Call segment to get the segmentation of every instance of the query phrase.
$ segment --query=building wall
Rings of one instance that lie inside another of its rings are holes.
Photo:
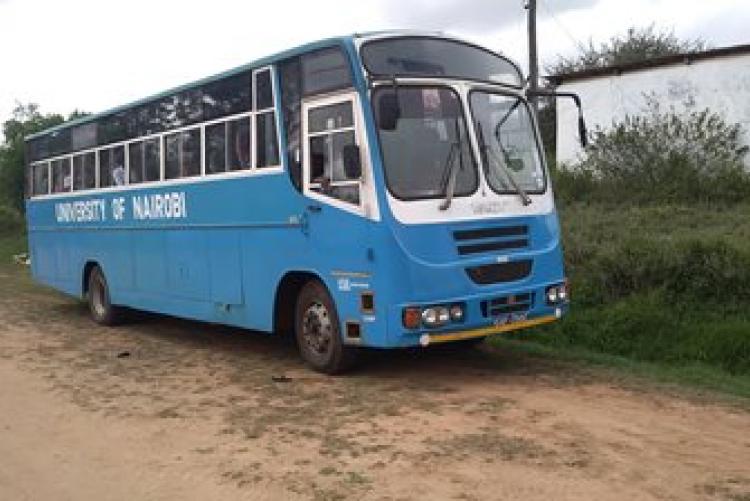
[[[557,90],[578,93],[582,99],[585,117],[590,132],[598,126],[606,129],[615,121],[620,121],[627,115],[641,114],[646,107],[646,95],[654,95],[664,109],[670,108],[700,110],[707,108],[722,114],[729,123],[740,123],[743,128],[744,143],[750,146],[750,53],[696,61],[689,64],[680,64],[646,69],[625,73],[618,76],[601,76],[563,83]],[[557,119],[557,158],[559,162],[574,163],[582,153],[577,132],[577,112],[571,100],[559,100]],[[746,162],[750,168],[750,158],[746,157]]]

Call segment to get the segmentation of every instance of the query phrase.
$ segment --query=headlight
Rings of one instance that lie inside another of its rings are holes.
[[[564,283],[547,287],[545,294],[546,301],[548,305],[555,305],[561,303],[567,302],[569,299],[569,293],[567,279]]]
[[[441,325],[447,323],[450,319],[450,314],[448,308],[442,307],[438,307],[437,309],[436,307],[438,314],[438,321]]]
[[[450,307],[450,316],[451,320],[455,322],[459,322],[463,321],[464,315],[464,310],[462,304],[455,304]]]
[[[438,306],[424,309],[422,313],[422,321],[425,326],[430,327],[438,327],[443,325],[450,320],[450,315],[449,311],[446,307]]]
[[[425,325],[429,326],[433,326],[437,325],[438,321],[438,313],[436,308],[428,308],[422,311],[422,321]]]

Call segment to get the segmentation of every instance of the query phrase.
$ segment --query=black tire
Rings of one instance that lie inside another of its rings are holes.
[[[303,287],[297,299],[295,311],[295,332],[298,348],[301,356],[306,363],[316,371],[331,375],[338,374],[352,367],[356,360],[357,350],[353,347],[345,346],[341,335],[339,319],[334,303],[325,286],[318,281],[310,281]]]
[[[87,299],[91,317],[96,323],[107,326],[111,326],[116,325],[123,320],[123,312],[122,308],[112,305],[110,301],[110,295],[107,282],[103,272],[99,266],[95,266],[90,273],[88,283]]]

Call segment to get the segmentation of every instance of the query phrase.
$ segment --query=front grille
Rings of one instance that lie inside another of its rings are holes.
[[[525,278],[530,274],[532,265],[532,260],[521,260],[505,263],[490,264],[467,268],[466,272],[472,281],[480,285],[486,285],[500,283],[511,282]]]
[[[524,225],[519,225],[515,226],[507,226],[454,231],[453,235],[456,242],[458,254],[462,256],[497,251],[527,248],[529,245],[528,226]]]
[[[490,300],[482,301],[480,305],[483,317],[495,317],[507,314],[519,314],[528,312],[532,308],[534,300],[534,293],[524,293],[500,297]]]

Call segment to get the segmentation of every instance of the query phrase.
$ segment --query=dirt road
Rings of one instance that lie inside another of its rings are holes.
[[[378,499],[525,499],[680,499],[750,500],[750,414],[733,408],[661,394],[655,389],[620,388],[611,378],[549,361],[486,349],[460,354],[446,352],[371,354],[363,370],[347,377],[329,378],[310,373],[301,366],[291,345],[274,338],[216,326],[154,317],[112,330],[94,326],[79,303],[31,286],[17,270],[0,270],[0,500],[259,499]]]

